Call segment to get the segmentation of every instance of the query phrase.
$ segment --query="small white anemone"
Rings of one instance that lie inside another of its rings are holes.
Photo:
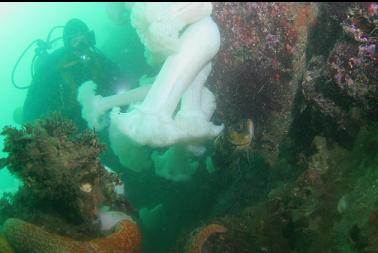
[[[108,207],[104,206],[106,207],[101,208],[99,217],[101,224],[101,230],[104,231],[108,231],[112,229],[117,223],[123,220],[127,220],[131,221],[135,223],[135,222],[132,218],[132,217],[122,212],[118,211],[110,211]]]

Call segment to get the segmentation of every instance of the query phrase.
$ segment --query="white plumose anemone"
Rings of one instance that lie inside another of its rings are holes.
[[[215,126],[206,118],[210,118],[203,111],[213,111],[214,104],[210,102],[201,103],[201,96],[205,99],[211,99],[207,91],[203,92],[203,85],[211,69],[209,63],[219,50],[220,44],[220,36],[218,27],[209,15],[209,4],[172,3],[173,7],[166,9],[178,12],[171,14],[165,14],[166,17],[176,17],[167,20],[182,23],[178,26],[182,29],[188,25],[179,38],[177,50],[167,57],[161,70],[143,102],[128,113],[114,113],[111,117],[111,124],[118,125],[113,129],[117,129],[141,145],[148,145],[154,147],[163,147],[193,139],[199,139],[213,138],[224,128],[220,126]],[[143,39],[148,41],[145,47],[151,47],[154,40],[150,38],[153,34],[150,28],[158,18],[156,17],[148,24],[141,25],[145,31],[138,31],[139,34],[147,34],[150,39]],[[175,121],[174,113],[183,95],[182,109]],[[151,8],[144,6],[144,10],[148,10],[147,14],[153,16]],[[156,5],[150,4],[162,12]],[[172,37],[172,33],[168,33],[167,37]],[[148,3],[141,3],[141,6],[148,5]],[[206,105],[211,108],[201,108]],[[184,92],[188,94],[185,99]],[[199,97],[193,97],[193,94]],[[138,7],[137,3],[134,8]]]
[[[90,82],[84,85],[79,92],[79,100],[83,107],[82,113],[89,126],[99,130],[106,126],[100,117],[110,108],[115,107],[110,114],[109,137],[113,151],[119,158],[123,166],[136,171],[141,171],[151,167],[153,162],[156,174],[168,179],[177,181],[186,180],[196,171],[198,164],[191,156],[201,156],[205,151],[204,142],[217,136],[223,129],[223,125],[219,126],[213,124],[210,120],[216,108],[215,97],[205,85],[212,68],[211,61],[220,48],[220,35],[218,27],[210,16],[212,11],[212,6],[210,2],[197,3],[193,2],[175,3],[141,3],[133,4],[131,15],[131,21],[145,47],[148,62],[163,63],[162,67],[151,87],[140,87],[122,94],[107,97],[95,96],[96,85]],[[118,107],[139,101],[143,101],[130,107],[124,114]],[[151,150],[149,147],[169,147],[164,153]],[[176,166],[179,160],[179,168]]]

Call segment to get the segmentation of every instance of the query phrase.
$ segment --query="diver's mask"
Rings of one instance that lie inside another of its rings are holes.
[[[83,51],[91,47],[91,42],[89,37],[89,33],[91,32],[84,32],[86,33],[82,33],[78,34],[69,40],[69,48],[75,51]],[[92,32],[93,34],[93,31]]]
[[[93,44],[91,41],[91,37],[95,36],[92,30],[91,32],[89,32],[78,34],[74,37],[69,40],[69,48],[72,53],[79,58],[80,61],[85,62],[89,61],[90,59],[90,51]]]

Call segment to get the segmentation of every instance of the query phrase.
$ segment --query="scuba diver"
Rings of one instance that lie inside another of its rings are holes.
[[[57,111],[74,121],[80,129],[86,128],[87,124],[81,116],[81,108],[77,98],[77,90],[85,81],[92,80],[97,84],[97,93],[103,96],[112,95],[116,93],[116,88],[125,80],[117,66],[95,48],[95,37],[94,32],[89,30],[88,26],[82,21],[78,19],[70,19],[64,27],[63,34],[63,40],[64,46],[42,59],[36,68],[23,108],[23,122],[29,122],[46,115],[52,112]]]

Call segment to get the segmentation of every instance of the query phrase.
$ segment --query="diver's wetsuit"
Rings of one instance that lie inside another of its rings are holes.
[[[43,60],[37,69],[23,107],[23,117],[25,122],[31,121],[46,115],[52,112],[57,111],[73,120],[81,129],[86,127],[86,123],[81,116],[81,108],[77,98],[77,93],[78,87],[86,81],[93,80],[97,85],[97,94],[104,96],[112,95],[116,93],[116,85],[120,86],[125,79],[118,67],[103,55],[96,51],[91,51],[82,58],[77,57],[65,48],[62,48],[57,50]]]

